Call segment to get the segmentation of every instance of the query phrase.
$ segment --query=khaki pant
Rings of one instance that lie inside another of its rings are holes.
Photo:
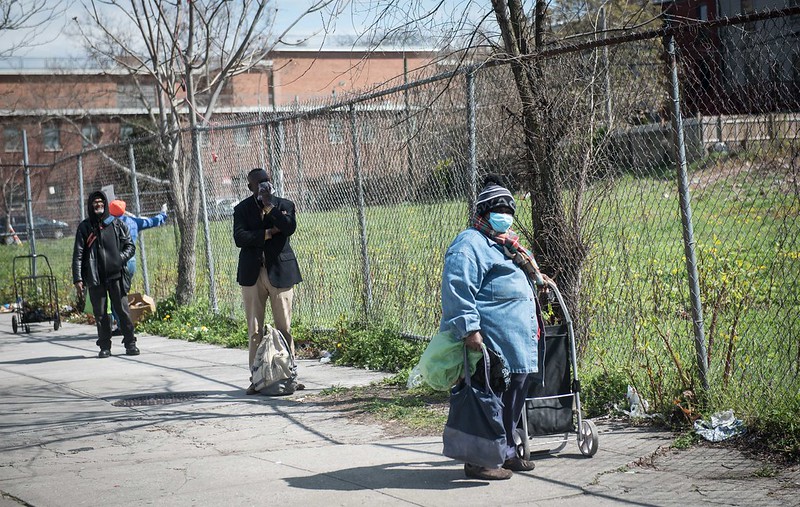
[[[290,332],[293,295],[293,288],[279,288],[273,287],[269,280],[266,268],[261,267],[258,279],[253,286],[241,286],[243,302],[247,321],[249,341],[249,367],[252,368],[256,352],[264,336],[264,323],[266,302],[269,298],[275,328],[283,333],[294,355],[294,343]]]

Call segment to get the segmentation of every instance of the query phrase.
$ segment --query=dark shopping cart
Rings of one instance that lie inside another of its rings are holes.
[[[576,433],[579,450],[584,456],[591,457],[598,451],[598,432],[594,423],[582,417],[575,340],[571,318],[556,284],[548,280],[544,284],[552,290],[563,315],[563,322],[559,325],[545,326],[545,341],[542,379],[532,385],[526,399],[525,411],[516,435],[518,455],[524,459],[530,459],[532,447],[543,447],[536,451],[554,453],[560,451],[566,446],[571,433]]]
[[[12,317],[12,329],[15,334],[21,328],[28,334],[31,330],[30,325],[34,323],[51,322],[55,331],[61,326],[59,311],[57,284],[48,259],[43,255],[23,255],[14,257],[12,263],[12,272],[16,304],[15,313]],[[44,274],[39,274],[40,270]]]

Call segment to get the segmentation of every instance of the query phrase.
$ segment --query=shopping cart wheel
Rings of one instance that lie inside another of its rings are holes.
[[[514,438],[516,454],[519,458],[526,460],[530,460],[530,444],[525,429],[517,427]]]
[[[15,315],[13,316],[12,317],[12,329],[15,334],[18,332],[18,324],[16,315]]]
[[[55,331],[57,331],[60,327],[61,326],[60,317],[58,314],[56,314],[54,320],[53,326]]]
[[[583,418],[578,434],[578,444],[580,451],[584,456],[591,457],[598,451],[598,431],[595,424],[591,421]]]

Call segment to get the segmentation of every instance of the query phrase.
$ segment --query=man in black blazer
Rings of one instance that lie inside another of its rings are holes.
[[[234,207],[234,238],[236,246],[240,249],[237,273],[237,280],[241,288],[249,335],[249,365],[252,369],[257,348],[264,336],[265,302],[269,299],[276,329],[283,332],[294,354],[294,345],[290,330],[293,294],[293,286],[302,280],[295,254],[291,247],[289,238],[296,230],[295,207],[293,202],[274,195],[272,185],[266,171],[257,167],[247,174],[248,188],[253,193]],[[247,389],[247,394],[256,394],[252,385]]]

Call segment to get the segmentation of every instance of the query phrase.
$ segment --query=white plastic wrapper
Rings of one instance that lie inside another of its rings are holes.
[[[410,372],[407,383],[407,388],[412,389],[421,386],[424,382],[422,374],[420,370],[419,365],[415,365]]]
[[[731,409],[713,414],[710,422],[700,419],[694,422],[694,426],[695,432],[705,439],[712,442],[718,442],[746,433],[746,428],[742,420],[735,418],[733,411],[734,410]]]

